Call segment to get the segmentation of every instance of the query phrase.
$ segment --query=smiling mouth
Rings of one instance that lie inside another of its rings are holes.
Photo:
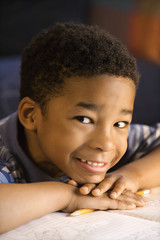
[[[78,158],[77,157],[78,160],[89,165],[91,165],[97,167],[102,167],[106,164],[104,163],[100,163],[86,160]]]

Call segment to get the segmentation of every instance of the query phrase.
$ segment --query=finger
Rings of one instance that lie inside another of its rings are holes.
[[[143,198],[144,197],[130,191],[128,191],[126,192],[121,194],[118,198],[118,200],[124,201],[124,200],[130,203],[132,203],[136,205],[137,207],[141,207],[145,206],[145,202],[147,201]]]
[[[76,187],[78,186],[77,182],[72,179],[68,181],[68,185],[69,184]]]
[[[86,184],[81,187],[80,188],[80,193],[84,195],[85,195],[89,194],[92,190],[93,189],[95,188],[96,184]]]
[[[112,187],[114,183],[116,178],[114,177],[108,177],[110,178],[105,178],[98,186],[93,189],[92,194],[94,196],[99,196],[111,188],[112,188]]]
[[[120,210],[129,210],[137,208],[135,207],[137,206],[133,203],[128,202],[123,200],[111,199],[109,201],[108,199],[106,206],[107,204],[107,208],[105,209]]]
[[[133,203],[128,202],[124,200],[114,199],[109,198],[107,195],[108,194],[103,194],[103,195],[98,197],[94,197],[90,195],[88,196],[82,196],[87,198],[82,202],[83,203],[79,205],[78,208],[88,208],[102,210],[112,209],[115,210],[126,210],[135,209],[136,207],[137,206]]]
[[[115,185],[113,189],[109,195],[111,198],[115,199],[121,195],[124,191],[126,188],[125,181],[121,180],[118,180]]]

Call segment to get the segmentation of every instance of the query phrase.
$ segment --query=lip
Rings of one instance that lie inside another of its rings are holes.
[[[83,160],[80,158],[76,157],[75,159],[77,160],[81,167],[82,167],[89,172],[94,173],[101,173],[106,172],[108,167],[108,163],[104,162],[89,160]],[[98,163],[94,165],[93,165],[94,163]],[[104,163],[103,164],[103,165],[100,164]],[[90,163],[87,163],[88,162]]]

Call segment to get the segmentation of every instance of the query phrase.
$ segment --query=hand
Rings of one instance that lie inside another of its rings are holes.
[[[85,208],[90,208],[100,210],[115,209],[122,210],[127,209],[125,210],[134,209],[137,205],[137,207],[141,207],[145,205],[145,201],[144,201],[142,196],[131,192],[132,191],[126,191],[120,195],[117,199],[111,199],[108,194],[109,193],[104,193],[97,197],[94,196],[90,194],[88,195],[83,195],[80,193],[78,188],[76,187],[70,202],[66,208],[61,211],[66,212],[72,212],[78,209]]]
[[[85,184],[79,189],[81,194],[86,195],[90,193],[91,192],[93,196],[99,196],[105,192],[109,190],[111,190],[109,196],[114,199],[115,199],[122,194],[125,190],[129,190],[133,192],[136,192],[138,189],[138,184],[136,180],[132,177],[128,175],[123,173],[123,174],[118,171],[117,171],[110,173],[106,174],[106,176],[98,185],[89,183],[90,184]],[[78,185],[74,180],[70,180],[69,183],[70,184],[74,186],[78,186]]]

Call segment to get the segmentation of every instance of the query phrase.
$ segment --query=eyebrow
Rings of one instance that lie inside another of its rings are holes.
[[[101,107],[95,104],[92,104],[83,102],[79,102],[75,107],[78,107],[76,106],[81,107],[82,107],[89,110],[97,111],[97,110]],[[133,110],[123,109],[119,112],[126,115],[132,115],[133,113],[133,111],[131,111]]]
[[[120,112],[123,114],[128,115],[129,114],[133,114],[133,111],[132,110],[122,109]]]
[[[98,110],[99,108],[99,106],[95,104],[93,104],[82,102],[78,102],[80,103],[76,104],[76,108],[78,106],[85,108],[89,110]]]

